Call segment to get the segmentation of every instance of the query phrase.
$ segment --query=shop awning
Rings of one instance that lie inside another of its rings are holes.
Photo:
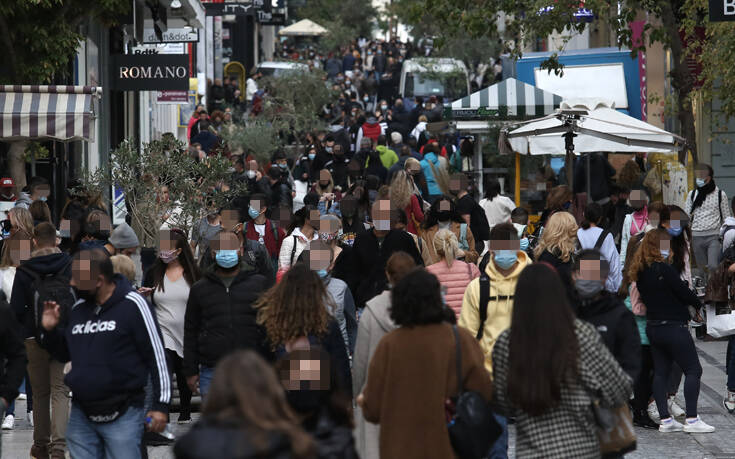
[[[102,88],[89,86],[33,85],[0,85],[0,139],[9,140],[16,139],[52,139],[64,141],[71,140],[94,140],[94,99],[101,97]]]
[[[278,33],[279,36],[319,36],[327,34],[328,30],[316,23],[308,19],[304,19],[282,29]]]
[[[482,89],[470,95],[451,103],[451,113],[444,113],[453,119],[524,119],[551,114],[560,104],[563,99],[559,96],[513,78],[509,78],[494,85]]]

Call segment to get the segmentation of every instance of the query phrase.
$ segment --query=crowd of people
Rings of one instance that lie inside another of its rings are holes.
[[[145,457],[146,445],[171,444],[177,458],[444,458],[460,456],[454,431],[465,394],[470,393],[488,409],[487,434],[474,439],[488,458],[508,457],[508,422],[515,423],[517,457],[600,457],[598,408],[631,410],[633,424],[662,432],[708,433],[716,430],[698,416],[697,405],[702,370],[690,328],[702,329],[702,297],[697,294],[695,277],[714,283],[735,272],[735,204],[715,184],[712,168],[701,164],[684,209],[652,200],[642,183],[647,164],[639,154],[623,167],[638,177],[626,183],[601,154],[576,164],[574,189],[562,184],[550,189],[540,221],[532,225],[528,209],[503,196],[500,182],[489,177],[482,197],[458,163],[469,139],[433,138],[424,127],[442,101],[415,99],[411,108],[391,93],[365,102],[362,71],[380,87],[405,55],[403,44],[363,42],[325,60],[326,72],[344,94],[330,130],[311,134],[309,146],[296,158],[278,150],[265,165],[250,156],[233,158],[232,181],[246,183],[247,193],[221,209],[213,209],[189,231],[161,225],[155,259],[138,258],[139,238],[126,222],[114,227],[100,194],[72,191],[57,223],[47,207],[48,182],[33,178],[22,200],[15,198],[12,179],[0,179],[0,194],[5,201],[18,201],[4,220],[0,270],[0,411],[3,430],[15,428],[14,402],[22,389],[33,425],[32,458],[56,458]],[[190,126],[192,153],[205,156],[217,122],[230,122],[226,106],[209,116],[202,105]],[[728,378],[723,405],[735,414],[735,352],[728,352]],[[212,98],[224,104],[238,94],[231,82]],[[176,439],[169,424],[195,421],[189,430]],[[588,175],[594,184],[584,201],[575,193]],[[683,378],[684,409],[676,398]]]

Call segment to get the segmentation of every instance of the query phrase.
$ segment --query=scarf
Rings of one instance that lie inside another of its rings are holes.
[[[633,236],[639,233],[644,230],[648,222],[648,217],[647,206],[645,206],[639,211],[637,211],[632,214],[632,222],[630,231],[630,235]]]
[[[702,187],[696,188],[696,195],[693,202],[691,212],[693,214],[695,210],[703,204],[708,194],[712,193],[715,189],[715,182],[712,178],[709,183],[706,184]]]

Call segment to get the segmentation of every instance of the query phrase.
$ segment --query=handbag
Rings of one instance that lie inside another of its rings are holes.
[[[462,386],[461,357],[461,349],[457,326],[452,325],[456,346],[456,365],[458,388],[458,396],[446,404],[448,417],[447,426],[452,447],[459,457],[463,459],[479,459],[485,457],[488,453],[492,444],[502,435],[502,428],[495,419],[489,404],[477,391],[465,391]]]
[[[707,333],[714,338],[719,338],[735,334],[735,314],[727,302],[706,303],[706,319]]]
[[[610,457],[620,457],[625,454],[635,450],[637,447],[636,439],[637,440],[632,420],[632,415],[627,403],[625,403],[613,408],[604,407],[599,399],[595,398],[592,403],[592,409],[597,429],[597,436],[599,441],[601,454],[603,458]]]

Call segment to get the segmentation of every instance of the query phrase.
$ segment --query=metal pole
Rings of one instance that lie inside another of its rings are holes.
[[[587,165],[586,178],[587,200],[588,202],[592,202],[591,191],[591,157],[592,153],[587,153]]]

